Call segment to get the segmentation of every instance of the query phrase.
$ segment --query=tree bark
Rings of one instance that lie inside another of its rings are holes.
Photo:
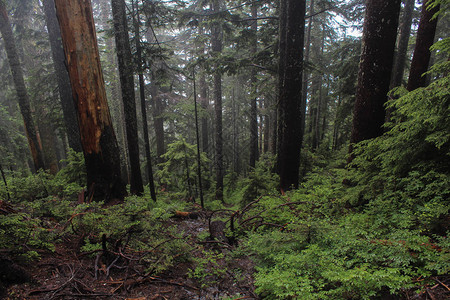
[[[110,73],[110,78],[111,84],[110,88],[111,97],[108,101],[110,107],[112,120],[117,137],[119,147],[120,155],[123,159],[120,160],[122,178],[126,183],[130,182],[128,155],[126,137],[122,96],[121,92],[117,58],[114,38],[106,34],[102,34],[105,40],[106,50],[106,60],[110,63],[106,65],[109,67],[102,70],[108,70]],[[109,23],[112,16],[111,13],[111,4],[109,1],[97,0],[100,10],[100,20],[102,29],[106,32],[111,31],[112,28]]]
[[[129,40],[128,35],[128,27],[127,22],[126,9],[124,0],[111,0],[111,4],[113,16],[115,37],[118,61],[123,103],[126,128],[127,142],[131,173],[130,182],[130,190],[131,194],[142,195],[144,190],[141,175],[137,125],[137,121],[133,72],[133,65]]]
[[[278,119],[278,170],[280,177],[280,190],[285,191],[293,187],[297,189],[299,180],[300,152],[303,138],[302,125],[304,121],[305,114],[302,103],[303,55],[306,1],[291,0],[281,1],[285,3],[285,10],[280,16],[280,23],[286,29],[280,28],[280,47],[280,69],[281,78],[279,88]],[[283,61],[283,52],[285,55],[285,61]]]
[[[208,87],[206,81],[206,75],[203,69],[200,73],[199,83],[200,95],[200,103],[204,113],[201,119],[201,125],[202,145],[202,149],[204,153],[209,153],[209,149],[208,126],[208,119],[206,115],[208,108],[209,104],[208,95]],[[204,56],[205,48],[205,44],[201,41],[197,43],[198,56],[200,57]],[[198,31],[199,36],[202,36],[204,34],[204,30],[203,26],[199,26]]]
[[[165,152],[165,142],[164,121],[164,117],[162,116],[163,112],[163,104],[161,99],[159,95],[159,88],[156,76],[153,71],[151,74],[151,82],[150,93],[152,98],[153,112],[153,117],[155,129],[156,146],[157,162],[162,164],[163,160],[162,156]]]
[[[151,157],[149,135],[148,130],[147,111],[145,97],[145,85],[143,71],[143,62],[141,45],[140,36],[140,21],[138,5],[136,3],[136,8],[132,10],[135,15],[133,18],[134,23],[135,37],[136,53],[138,64],[138,70],[139,86],[141,105],[141,110],[143,126],[146,160],[147,158],[147,168],[151,198],[155,201],[157,200],[156,195],[153,174]],[[133,8],[135,8],[133,0]]]
[[[215,72],[213,76],[214,88],[214,104],[216,127],[215,131],[216,139],[215,143],[216,165],[216,191],[215,195],[216,199],[223,201],[223,179],[224,175],[223,164],[223,147],[222,124],[222,75],[216,65],[215,68]],[[220,21],[216,19],[212,25],[212,30],[211,45],[213,56],[217,56],[222,50],[222,25]],[[218,13],[221,9],[222,0],[213,0],[213,11]]]
[[[43,152],[44,163],[46,167],[49,172],[54,175],[59,171],[58,161],[56,145],[56,136],[49,118],[49,113],[45,107],[41,107],[38,113],[39,117],[36,122],[38,126],[40,134],[40,140],[42,144],[42,149],[46,149]]]
[[[250,96],[251,96],[250,103],[250,155],[249,164],[251,168],[254,168],[259,155],[258,148],[258,127],[257,112],[258,114],[257,105],[257,71],[256,67],[251,69],[250,80],[251,89]],[[251,16],[253,20],[251,26],[251,30],[253,35],[250,50],[252,57],[256,56],[257,50],[257,28],[258,30],[257,21],[257,2],[253,2],[251,8]]]
[[[59,22],[69,75],[71,81],[73,96],[77,109],[81,140],[86,165],[88,190],[95,200],[104,200],[109,203],[116,199],[122,201],[126,193],[126,187],[121,178],[119,150],[113,128],[107,101],[97,44],[95,26],[92,13],[92,8],[89,0],[55,0],[56,10]]]
[[[198,119],[197,98],[196,84],[195,77],[195,70],[194,68],[193,75],[193,88],[194,98],[195,120],[196,137],[197,151],[197,167],[198,185],[199,189],[200,201],[202,209],[204,209],[204,203],[203,190],[202,181],[201,162],[200,143],[199,124]]]
[[[437,6],[432,9],[426,9],[430,0],[424,0],[422,7],[421,17],[417,33],[416,43],[413,57],[407,86],[407,90],[411,91],[420,87],[426,86],[426,77],[422,75],[428,70],[431,54],[430,48],[434,41],[437,23],[437,18],[433,19],[432,18],[439,10],[439,6]]]
[[[0,0],[0,31],[4,41],[4,45],[7,55],[18,99],[19,106],[24,122],[24,127],[32,157],[34,165],[35,171],[45,167],[41,148],[38,140],[38,136],[31,112],[31,104],[25,84],[22,67],[19,58],[13,34],[6,9],[4,2]]]
[[[411,32],[412,14],[414,10],[415,0],[407,0],[404,9],[400,24],[400,34],[398,40],[397,53],[395,57],[391,83],[390,89],[400,86],[402,83],[407,51],[410,34]]]
[[[67,134],[69,145],[75,152],[82,152],[78,122],[74,102],[72,96],[72,90],[69,78],[65,64],[65,58],[61,40],[61,35],[56,15],[54,0],[43,0],[43,5],[50,43],[52,55],[61,103],[64,118],[64,122]]]
[[[385,112],[384,105],[387,100],[391,75],[398,22],[401,0],[368,0],[366,3],[366,10],[363,31],[363,45],[359,69],[357,90],[353,116],[353,121],[349,152],[352,153],[354,144],[361,141],[377,137],[383,134],[383,126],[385,119]],[[349,156],[349,163],[353,158],[352,154]]]
[[[311,39],[311,32],[314,19],[315,9],[314,11],[315,0],[310,0],[309,14],[310,16],[308,20],[308,24],[306,32],[306,37],[304,53],[304,64],[308,64],[310,59]],[[306,106],[308,93],[309,78],[311,76],[307,70],[303,70],[302,94],[302,104],[305,108],[301,109],[306,111]],[[310,112],[310,129],[308,133],[312,132],[312,122],[314,114],[313,111],[314,109],[310,102],[309,108]],[[302,125],[302,129],[303,133],[305,132],[306,122],[306,116]]]

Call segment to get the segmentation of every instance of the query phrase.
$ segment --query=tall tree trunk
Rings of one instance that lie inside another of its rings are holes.
[[[142,53],[140,37],[140,20],[138,3],[134,4],[135,3],[133,0],[133,12],[135,15],[133,18],[134,23],[135,37],[136,54],[138,63],[138,70],[139,86],[141,105],[142,120],[143,124],[143,128],[145,147],[145,151],[147,163],[147,168],[151,198],[156,202],[156,195],[153,174],[151,157],[149,135],[148,130],[147,111],[145,97],[145,85],[143,71],[143,66],[144,62],[142,57]]]
[[[334,118],[333,135],[333,144],[332,148],[333,150],[337,150],[339,145],[338,141],[339,135],[340,123],[342,123],[338,120],[339,112],[341,105],[341,95],[338,95],[338,101]]]
[[[349,152],[352,153],[354,144],[364,140],[374,138],[383,134],[383,126],[385,119],[385,112],[384,105],[387,100],[392,68],[397,29],[401,0],[367,0],[365,17],[363,31],[363,45],[359,69],[357,90],[353,116],[353,121]],[[353,158],[352,154],[349,156],[349,163]]]
[[[25,84],[23,73],[18,54],[13,34],[6,9],[4,2],[0,0],[0,29],[4,42],[4,46],[6,51],[18,99],[19,106],[24,122],[24,126],[35,169],[36,171],[44,167],[44,162],[41,149],[39,145],[38,136],[34,122],[32,117],[30,101]]]
[[[115,37],[117,52],[122,93],[122,99],[124,107],[124,111],[128,149],[131,173],[130,184],[130,193],[140,195],[144,192],[140,167],[137,122],[135,97],[133,67],[130,44],[129,42],[126,9],[124,0],[111,0],[111,4],[113,16]]]
[[[57,154],[56,145],[56,135],[52,127],[51,123],[49,119],[49,114],[46,108],[42,107],[39,113],[40,118],[37,119],[37,124],[39,129],[40,135],[40,140],[42,144],[42,149],[46,149],[43,152],[44,163],[47,169],[51,174],[55,175],[59,170]]]
[[[258,150],[258,133],[257,98],[257,72],[256,68],[252,68],[250,78],[251,91],[250,93],[251,97],[250,104],[250,158],[249,163],[250,167],[254,168],[259,155]],[[251,30],[253,34],[251,45],[250,47],[251,55],[255,58],[257,51],[257,28],[258,30],[257,21],[257,2],[253,2],[251,8],[251,16],[253,20],[251,26]]]
[[[61,33],[74,99],[76,104],[80,129],[80,133],[87,173],[87,182],[89,193],[96,200],[104,200],[108,203],[115,199],[122,200],[126,194],[126,187],[120,176],[120,161],[118,145],[114,132],[107,102],[96,37],[95,26],[92,13],[92,8],[89,0],[55,0],[56,10],[60,26]]]
[[[411,31],[412,15],[414,10],[415,0],[407,0],[404,9],[400,24],[400,33],[398,39],[397,53],[395,57],[393,70],[392,73],[392,78],[391,82],[390,89],[400,86],[402,83],[407,51]]]
[[[200,142],[199,126],[198,119],[197,98],[196,84],[195,77],[195,70],[194,68],[193,75],[194,102],[195,116],[195,125],[196,133],[197,155],[197,173],[199,185],[198,183],[199,188],[200,200],[200,201],[202,209],[204,209],[204,204],[203,191],[202,180],[201,163]]]
[[[216,128],[215,132],[216,136],[215,146],[216,164],[216,199],[223,201],[223,179],[224,175],[223,164],[223,148],[222,125],[222,76],[216,65],[214,76],[213,74],[214,88],[214,96],[215,114]],[[211,45],[213,56],[217,56],[222,50],[222,28],[221,21],[216,19],[212,25],[212,30]],[[217,14],[221,9],[222,0],[213,0],[213,9]]]
[[[206,83],[206,76],[204,72],[201,72],[199,81],[200,89],[201,106],[204,112],[203,116],[201,119],[202,144],[202,148],[204,153],[209,153],[208,123],[208,119],[206,115],[206,114],[208,110],[209,103],[208,96],[208,87]]]
[[[321,120],[325,114],[324,113],[326,109],[326,104],[324,100],[323,93],[323,75],[321,71],[319,71],[318,78],[318,84],[317,107],[317,113],[314,120],[314,138],[315,144],[314,142],[313,150],[317,150],[322,142],[321,135]],[[322,36],[320,46],[320,50],[317,52],[320,53],[320,59],[323,58],[324,51],[325,45],[325,29],[322,25]]]
[[[81,146],[79,128],[74,102],[72,96],[72,90],[69,78],[65,64],[65,58],[61,40],[61,35],[56,15],[54,0],[43,0],[43,4],[50,43],[52,55],[61,103],[68,140],[70,148],[77,152],[81,152],[82,150]]]
[[[264,108],[265,112],[264,117],[264,131],[263,148],[263,152],[266,153],[270,151],[269,148],[271,121],[270,112],[270,108],[268,96],[266,96],[264,100]]]
[[[437,18],[433,19],[432,18],[439,10],[439,5],[431,9],[426,9],[431,0],[424,0],[422,7],[421,17],[417,33],[416,43],[413,57],[407,86],[407,90],[411,91],[417,88],[426,86],[426,77],[422,75],[428,70],[431,55],[430,48],[434,41],[437,23]]]
[[[130,181],[130,177],[127,146],[126,137],[124,117],[124,113],[118,68],[117,55],[116,55],[114,38],[104,34],[104,36],[106,47],[106,60],[110,63],[109,67],[111,79],[111,97],[108,101],[111,111],[113,126],[117,135],[119,147],[120,155],[122,158],[120,162],[122,179],[128,184]],[[111,18],[111,9],[109,1],[97,0],[100,8],[100,20],[102,28],[106,33],[112,29],[109,23]]]
[[[281,131],[280,114],[281,114],[280,109],[282,98],[281,100],[282,91],[283,93],[282,87],[284,87],[285,81],[286,55],[286,43],[287,39],[286,35],[287,27],[287,5],[286,1],[280,0],[279,11],[279,27],[278,48],[279,52],[278,75],[278,88],[276,110],[276,125],[274,128],[274,139],[273,143],[274,149],[274,154],[278,155],[277,163],[275,168],[278,173],[280,172],[280,166],[278,160],[280,160],[278,151],[280,150],[281,142],[279,135]]]
[[[201,124],[202,146],[202,151],[209,154],[208,124],[208,119],[206,115],[207,110],[209,105],[208,94],[208,87],[206,81],[206,74],[204,70],[201,70],[200,73],[199,83],[200,93],[200,100],[201,106],[204,112],[204,113],[201,119]],[[199,41],[196,46],[198,51],[197,56],[201,57],[205,55],[205,42]],[[199,26],[198,31],[199,36],[202,36],[204,34],[204,30],[203,26]]]
[[[283,77],[279,84],[278,131],[279,144],[278,153],[278,170],[280,177],[280,189],[285,191],[293,187],[298,188],[299,178],[300,152],[303,138],[302,125],[304,121],[305,114],[302,103],[303,55],[306,1],[291,0],[281,1],[285,3],[285,13],[280,14],[280,25],[285,26],[285,30],[280,30],[280,41],[284,40],[284,42],[279,44],[284,46],[284,50],[280,46],[280,54],[285,53],[285,61],[280,57],[280,65]]]
[[[165,140],[164,125],[163,110],[163,106],[162,101],[159,95],[159,91],[158,84],[155,73],[153,71],[151,74],[151,82],[150,93],[152,98],[153,112],[153,117],[155,130],[156,146],[157,162],[162,164],[163,160],[162,156],[165,152]]]
[[[311,41],[311,33],[312,27],[314,20],[314,9],[315,1],[311,0],[310,3],[308,24],[306,32],[306,37],[304,53],[304,65],[309,64],[310,57]],[[306,111],[307,98],[308,94],[308,88],[310,77],[308,70],[303,69],[302,96],[302,105],[305,107],[301,109]],[[308,134],[312,132],[312,124],[313,117],[316,113],[313,113],[314,109],[311,102],[309,106],[310,116],[310,120],[311,120],[309,129]],[[305,132],[306,122],[306,116],[302,125],[302,129],[303,133]],[[311,93],[314,94],[314,91]]]

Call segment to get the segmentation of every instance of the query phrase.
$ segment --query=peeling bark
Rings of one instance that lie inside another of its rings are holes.
[[[65,58],[61,40],[61,35],[56,15],[54,0],[43,0],[43,4],[45,15],[46,23],[48,31],[52,55],[61,103],[68,140],[70,148],[77,152],[81,152],[82,150],[80,139],[79,128],[75,107],[72,96],[72,91],[69,78],[65,64]]]
[[[126,189],[120,174],[120,161],[118,145],[113,129],[105,91],[103,76],[100,64],[96,34],[91,5],[89,0],[55,0],[56,10],[59,22],[65,55],[75,103],[77,109],[81,138],[87,173],[87,184],[89,193],[93,195],[95,200],[104,200],[108,203],[116,199],[122,200],[126,194]]]

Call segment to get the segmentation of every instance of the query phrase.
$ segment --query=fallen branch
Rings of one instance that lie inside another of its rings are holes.
[[[450,291],[450,288],[445,284],[438,279],[437,278],[433,278],[433,279],[444,287],[449,291]]]

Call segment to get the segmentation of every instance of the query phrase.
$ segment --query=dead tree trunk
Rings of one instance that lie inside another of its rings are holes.
[[[115,199],[122,200],[126,194],[126,189],[120,174],[120,161],[118,145],[113,129],[105,91],[103,76],[100,64],[96,34],[91,5],[89,0],[55,0],[56,10],[59,22],[69,75],[71,81],[73,96],[77,110],[80,129],[80,133],[87,173],[87,183],[89,191],[95,200],[104,200],[108,203]]]
[[[72,91],[69,78],[65,64],[65,58],[61,40],[61,35],[56,15],[54,0],[43,0],[43,4],[50,43],[55,71],[64,119],[64,123],[66,128],[69,145],[75,152],[82,152],[77,116],[72,96]]]

